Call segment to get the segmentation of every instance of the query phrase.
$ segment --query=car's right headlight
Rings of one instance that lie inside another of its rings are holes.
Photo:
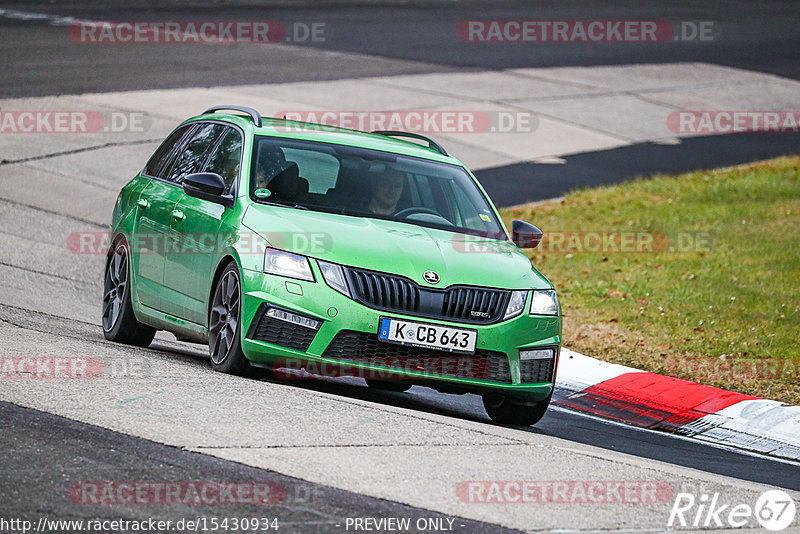
[[[555,290],[534,290],[532,296],[530,310],[530,315],[558,315],[558,302]]]
[[[326,283],[332,288],[348,297],[351,296],[345,276],[343,268],[339,265],[320,260],[317,260],[321,272]]]
[[[523,311],[528,291],[512,291],[510,299],[504,314],[503,321],[520,315]]]
[[[313,274],[307,257],[271,248],[266,248],[264,264],[264,272],[302,280],[314,281]]]

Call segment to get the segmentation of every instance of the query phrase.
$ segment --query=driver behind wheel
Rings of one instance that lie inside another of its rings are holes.
[[[394,215],[397,211],[397,206],[403,194],[407,180],[403,174],[395,170],[387,170],[385,173],[370,182],[370,199],[366,209],[372,213],[378,215]]]

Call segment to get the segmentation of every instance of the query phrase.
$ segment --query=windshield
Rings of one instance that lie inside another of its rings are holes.
[[[250,181],[250,196],[257,202],[352,216],[384,219],[505,240],[506,236],[487,200],[464,169],[458,166],[385,152],[332,144],[267,137],[256,137]]]

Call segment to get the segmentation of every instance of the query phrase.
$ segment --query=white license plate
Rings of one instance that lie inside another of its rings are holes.
[[[459,329],[437,325],[412,322],[397,319],[381,318],[379,334],[379,339],[394,343],[419,347],[434,348],[445,351],[461,353],[474,354],[477,336],[477,332],[473,330]]]

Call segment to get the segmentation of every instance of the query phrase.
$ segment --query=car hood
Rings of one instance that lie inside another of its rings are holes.
[[[451,285],[469,285],[510,289],[547,289],[552,287],[549,281],[532,266],[528,257],[511,242],[473,236],[399,222],[264,205],[251,205],[243,217],[243,225],[263,238],[271,247],[344,265],[397,274],[411,279],[423,286],[445,288]],[[436,285],[424,281],[423,273],[430,270],[437,273],[441,279]]]

